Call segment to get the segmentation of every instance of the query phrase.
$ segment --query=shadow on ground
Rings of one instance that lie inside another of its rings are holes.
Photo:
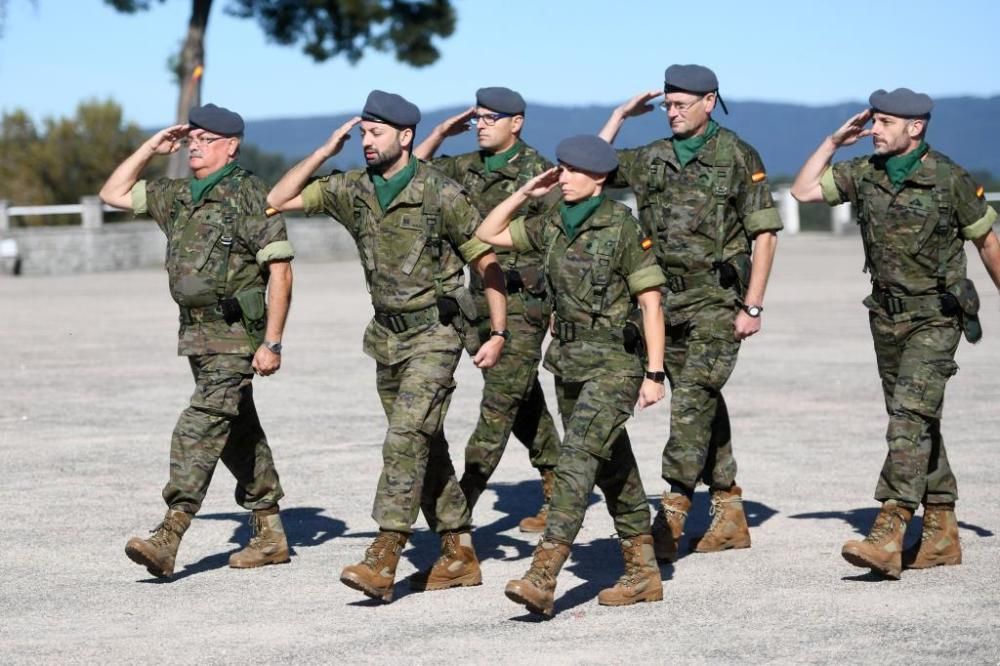
[[[847,523],[857,534],[865,536],[873,524],[875,519],[879,512],[879,507],[865,507],[843,511],[814,512],[791,515],[790,517],[796,519],[841,520]],[[986,528],[959,520],[958,522],[959,528],[973,532],[977,537],[984,538],[994,536],[994,532]],[[908,544],[913,538],[919,538],[922,527],[922,516],[915,516],[908,526],[905,540]]]
[[[297,547],[315,547],[344,534],[347,525],[342,521],[322,515],[325,509],[314,507],[293,507],[281,510],[282,521],[292,556]],[[250,511],[198,515],[192,523],[191,529],[197,529],[198,521],[204,520],[227,521],[238,523],[229,541],[242,547],[251,539]],[[229,557],[232,551],[207,556],[196,562],[186,565],[183,569],[167,579],[154,578],[141,581],[148,583],[167,583],[176,582],[192,575],[228,566]]]

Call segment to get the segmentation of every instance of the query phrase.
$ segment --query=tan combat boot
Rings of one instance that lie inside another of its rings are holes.
[[[245,548],[231,555],[229,559],[229,566],[233,568],[253,568],[271,564],[286,563],[290,561],[287,540],[280,517],[278,505],[267,509],[253,510],[251,521],[253,535],[248,544]]]
[[[387,603],[392,601],[395,572],[402,551],[409,537],[405,533],[380,530],[373,542],[366,550],[363,561],[346,567],[342,570],[340,578],[342,583],[371,597]]]
[[[133,561],[146,567],[149,573],[157,577],[169,577],[173,574],[176,555],[182,538],[191,523],[192,515],[182,511],[168,509],[162,522],[152,530],[152,536],[147,539],[132,537],[126,544],[125,553]]]
[[[564,543],[543,539],[535,549],[531,566],[522,579],[508,581],[505,590],[506,596],[514,602],[524,605],[529,612],[551,617],[553,613],[556,577],[570,554],[570,546]]]
[[[681,538],[688,513],[691,507],[691,500],[681,493],[664,492],[661,499],[661,506],[654,519],[652,527],[652,535],[656,559],[672,562],[677,561],[679,544]]]
[[[441,555],[430,570],[412,575],[409,579],[411,589],[418,591],[430,591],[462,586],[476,586],[482,583],[481,569],[472,543],[471,532],[449,532],[442,534]]]
[[[959,565],[962,561],[962,556],[957,523],[953,503],[946,504],[927,504],[924,509],[922,533],[920,542],[903,553],[903,568],[920,569],[946,565]]]
[[[730,549],[751,548],[751,538],[742,503],[742,492],[740,487],[735,485],[729,490],[717,490],[712,492],[710,511],[713,519],[707,532],[700,538],[693,550],[700,553],[717,552]]]
[[[884,502],[868,536],[863,540],[852,540],[845,543],[842,549],[842,557],[852,565],[877,571],[890,578],[899,579],[901,574],[903,540],[907,525],[914,514],[911,510],[899,505],[894,499]]]
[[[546,525],[548,513],[552,497],[555,476],[553,468],[541,469],[541,474],[543,498],[543,503],[538,513],[534,516],[526,517],[520,521],[519,526],[520,533],[539,533],[544,532]]]
[[[623,606],[645,601],[662,601],[663,597],[662,581],[654,553],[654,541],[651,535],[646,534],[620,540],[625,566],[625,573],[613,587],[601,591],[598,598],[599,604],[607,606]]]

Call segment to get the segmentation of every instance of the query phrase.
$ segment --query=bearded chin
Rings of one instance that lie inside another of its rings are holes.
[[[369,168],[379,174],[383,173],[386,169],[397,161],[402,153],[402,147],[398,144],[383,153],[378,153],[376,159],[368,164]]]

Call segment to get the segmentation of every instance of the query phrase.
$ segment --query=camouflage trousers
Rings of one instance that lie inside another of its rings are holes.
[[[511,433],[528,448],[530,463],[537,469],[555,467],[559,449],[559,436],[546,404],[544,394],[539,382],[537,369],[541,356],[541,347],[547,328],[533,325],[520,315],[509,315],[507,321],[511,336],[497,365],[483,372],[484,386],[479,419],[465,449],[465,470],[460,483],[471,510],[486,487],[487,482],[499,464]]]
[[[460,358],[461,347],[449,349],[422,351],[397,364],[377,364],[377,387],[382,406],[388,419],[388,427],[382,448],[383,468],[378,484],[372,516],[382,529],[410,533],[421,508],[431,530],[442,532],[468,528],[471,523],[470,512],[455,475],[443,429],[446,415],[455,386],[454,373]]]
[[[252,356],[216,354],[188,357],[196,386],[189,405],[181,414],[173,432],[170,456],[170,478],[162,494],[169,508],[195,514],[200,508],[220,458],[236,479],[235,500],[243,507],[250,510],[271,508],[284,496],[273,458],[254,405],[251,381],[254,375],[251,365]]]
[[[732,452],[731,431],[727,406],[721,391],[734,370],[740,345],[735,339],[733,325],[735,315],[732,308],[704,308],[685,321],[670,324],[667,328],[665,359],[665,368],[671,387],[670,434],[662,456],[662,478],[693,491],[699,481],[714,489],[727,489],[736,481],[737,465]]]
[[[939,316],[898,321],[871,311],[870,321],[879,372],[889,419],[886,437],[888,451],[875,492],[875,499],[879,501],[894,499],[902,505],[915,510],[921,502],[950,503],[957,500],[957,483],[949,464],[941,431],[941,421],[945,384],[959,370],[954,358],[961,334],[957,321]]]
[[[565,434],[556,468],[552,498],[544,537],[572,544],[583,523],[590,494],[596,484],[602,491],[619,537],[626,538],[650,532],[650,511],[625,424],[632,414],[642,380],[638,377],[619,377],[606,375],[583,382],[565,382],[556,377],[556,391]]]

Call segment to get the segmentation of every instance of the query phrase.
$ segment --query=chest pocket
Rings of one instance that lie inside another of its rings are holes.
[[[354,201],[353,212],[355,224],[355,238],[362,264],[368,291],[371,292],[373,274],[377,268],[376,257],[377,246],[376,221],[366,203],[359,198]]]
[[[590,258],[589,309],[592,318],[595,319],[600,315],[604,314],[607,303],[608,289],[613,276],[620,238],[623,224],[613,224],[596,232],[591,240],[587,242],[584,251]]]
[[[419,260],[428,241],[427,233],[430,231],[422,220],[422,216],[408,214],[401,217],[399,225],[401,235],[400,242],[404,245],[409,245],[406,255],[400,267],[401,272],[407,276],[411,275]]]
[[[235,222],[235,212],[227,207],[217,219],[204,214],[200,220],[186,210],[179,211],[172,226],[173,232],[168,244],[166,262],[174,298],[179,304],[192,307],[210,305],[226,297]]]

